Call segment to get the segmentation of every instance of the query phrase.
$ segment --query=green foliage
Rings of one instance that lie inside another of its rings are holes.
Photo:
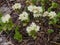
[[[52,7],[49,7],[48,10],[49,13],[52,9]]]
[[[3,14],[0,12],[0,24],[1,22],[1,18]]]
[[[57,3],[53,2],[52,2],[50,7],[48,9],[49,13],[53,8],[58,8],[59,6]]]
[[[55,17],[49,21],[50,22],[48,23],[53,25],[58,23],[60,18],[60,12],[55,16],[57,17]]]
[[[48,0],[40,0],[42,8],[43,8],[43,11],[45,11],[45,4],[48,4],[46,3],[50,1]]]
[[[57,17],[58,18],[60,18],[60,12],[58,12]]]
[[[12,30],[12,29],[15,25],[13,23],[11,19],[10,19],[8,23],[6,22],[7,23],[3,23],[1,20],[1,18],[3,14],[1,12],[0,14],[0,33],[3,29],[4,30],[8,31],[6,30]],[[49,13],[52,9],[57,8],[60,6],[56,3],[54,2],[51,3],[51,7],[48,2],[50,1],[48,0],[39,0],[41,3],[41,5],[43,9],[43,11],[45,11],[45,7],[46,3],[50,6],[48,9]],[[22,35],[19,31],[19,27],[17,25],[15,29],[14,39],[18,40],[19,42],[22,41]],[[59,20],[60,16],[60,12],[59,12],[56,17],[52,18],[54,19],[48,19],[50,20],[49,23],[49,24],[53,24],[53,25],[57,23]],[[33,30],[28,34],[31,36],[35,39],[36,37],[36,32],[37,31]],[[47,32],[49,34],[53,33],[55,31],[51,29],[48,29]],[[30,20],[31,19],[24,21],[22,21],[26,26],[27,24]],[[33,4],[34,3],[35,4],[37,0],[31,0]],[[17,12],[19,14],[20,14],[20,10],[19,11],[18,9],[14,11]]]
[[[36,37],[36,32],[37,31],[33,30],[28,34],[31,36],[35,39]]]
[[[0,18],[1,18],[3,14],[0,12]]]
[[[32,4],[33,2],[35,4],[37,0],[32,0]]]
[[[49,23],[50,24],[56,24],[57,23],[59,19],[58,18],[54,18],[50,20]]]
[[[43,5],[44,5],[48,2],[50,1],[48,0],[40,0],[42,6]]]
[[[17,27],[16,26],[14,37],[14,39],[18,40],[19,42],[22,41],[22,36],[18,30],[20,29]]]
[[[53,2],[52,1],[52,6],[50,7],[54,8],[58,8],[59,5],[57,3]]]
[[[57,23],[60,24],[60,12],[58,12],[56,17],[57,19]]]
[[[48,29],[47,32],[49,34],[53,33],[55,31],[51,29]]]
[[[12,21],[11,19],[9,22],[4,23],[2,22],[0,23],[1,27],[0,29],[5,30],[11,30],[14,26],[13,22]]]
[[[1,23],[2,25],[1,21],[1,18],[3,14],[0,12],[0,31],[1,33],[2,29]]]
[[[3,23],[1,19],[1,18],[3,15],[4,14],[0,13],[0,31],[4,31],[2,30],[6,31],[7,30],[11,30],[12,29],[14,25],[11,18],[9,21],[10,22]]]

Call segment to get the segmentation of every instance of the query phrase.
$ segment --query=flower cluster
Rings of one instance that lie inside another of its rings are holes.
[[[57,14],[53,11],[50,12],[46,11],[45,13],[44,11],[43,17],[47,16],[51,19],[55,17],[56,17]]]
[[[13,10],[18,9],[22,8],[21,7],[21,4],[20,3],[16,3],[12,6]]]
[[[3,16],[2,15],[1,19],[3,23],[9,22],[10,17],[11,18],[9,14],[7,14]]]
[[[19,15],[19,19],[22,21],[28,21],[29,17],[28,13],[24,11],[25,12],[21,12],[23,13]]]
[[[53,18],[56,17],[57,14],[55,12],[51,11],[48,16],[49,16],[51,20]]]
[[[13,21],[13,20],[11,20],[11,17],[10,14],[3,15],[2,17],[0,13],[0,33],[3,29],[4,31],[8,31],[6,32],[7,34],[10,33],[10,30],[15,30],[13,31],[14,32],[14,39],[18,40],[19,42],[22,41],[23,38],[22,37],[24,37],[24,36],[22,36],[22,34],[20,33],[19,29],[24,28],[22,30],[24,30],[25,29],[28,35],[34,38],[35,40],[38,35],[37,34],[39,30],[41,32],[40,26],[42,26],[43,23],[45,25],[47,24],[45,23],[47,21],[47,23],[48,25],[47,26],[51,25],[52,24],[54,26],[54,24],[59,24],[60,22],[59,22],[59,19],[60,19],[60,12],[59,12],[59,15],[54,12],[54,11],[52,11],[52,9],[57,9],[59,5],[57,3],[51,2],[52,1],[40,0],[40,4],[39,3],[37,0],[30,0],[28,1],[28,0],[24,1],[25,2],[25,4],[24,3],[21,5],[21,3],[15,3],[14,5],[13,4],[11,8],[12,8],[12,13],[11,14],[17,14],[19,17],[16,19],[16,21],[15,20]],[[53,29],[48,29],[46,34],[48,33],[49,35],[52,34],[54,31]],[[51,4],[46,2],[51,2]],[[48,7],[45,6],[49,5]],[[45,3],[47,4],[45,5]],[[3,13],[4,11],[2,11]],[[15,18],[15,16],[13,18]],[[36,23],[38,23],[38,25]],[[33,5],[36,4],[36,5]],[[18,22],[15,22],[18,21]],[[32,23],[29,23],[32,22]],[[36,23],[33,22],[36,22]],[[39,6],[39,5],[41,5]],[[24,7],[24,6],[26,6]],[[47,8],[45,9],[45,8]],[[27,12],[27,11],[29,11]],[[31,15],[33,15],[31,16]],[[45,19],[45,18],[47,18]],[[39,26],[39,25],[41,25]],[[41,27],[41,28],[43,28]],[[7,33],[7,32],[9,32]],[[23,11],[23,12],[22,11]],[[22,13],[21,12],[22,12]],[[20,21],[20,22],[19,21]],[[29,24],[30,24],[30,25]],[[28,25],[29,25],[29,26]]]
[[[33,12],[33,16],[36,17],[37,17],[41,16],[43,11],[42,7],[33,5],[29,5],[31,6],[28,6],[28,10],[31,12]]]
[[[26,28],[27,33],[30,34],[31,30],[32,31],[38,32],[40,28],[41,27],[37,26],[33,21],[32,24]]]
[[[50,12],[46,11],[43,13],[43,17],[45,17],[49,15],[49,13]]]

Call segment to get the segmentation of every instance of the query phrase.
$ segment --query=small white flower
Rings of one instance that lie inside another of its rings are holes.
[[[12,6],[13,10],[18,9],[22,8],[21,7],[21,4],[20,3],[16,3]]]
[[[43,17],[45,17],[49,15],[49,12],[47,11],[45,11],[43,15]]]
[[[1,19],[3,23],[9,22],[10,17],[11,18],[9,14],[7,14],[3,16],[2,15]]]
[[[36,7],[38,8],[39,12],[43,12],[43,10],[41,6]]]
[[[43,12],[42,7],[33,5],[29,5],[31,6],[28,6],[28,9],[29,11],[34,13]]]
[[[38,29],[41,27],[37,26],[33,21],[31,25],[30,25],[32,30],[35,30],[36,32],[40,30]]]
[[[39,13],[43,12],[42,7],[38,6],[39,7],[35,6],[33,9],[33,13]]]
[[[38,17],[42,15],[41,13],[43,12],[42,7],[33,5],[30,5],[28,8],[29,11],[32,12],[33,12],[33,16],[36,17]]]
[[[53,18],[56,17],[56,13],[53,11],[51,11],[48,16],[49,16],[51,20]]]
[[[43,15],[39,13],[38,13],[32,15],[35,17],[38,17]]]
[[[19,15],[19,19],[22,21],[28,20],[29,18],[28,17],[28,13],[27,12],[23,12],[23,13]]]
[[[32,27],[27,27],[26,29],[27,33],[30,33],[32,31],[31,28]]]
[[[26,28],[27,33],[29,33],[34,30],[37,32],[38,32],[40,27],[38,26],[33,22],[32,23],[29,27]]]
[[[30,5],[29,7],[28,5],[28,9],[31,13],[32,12],[34,7],[36,7],[34,5]]]

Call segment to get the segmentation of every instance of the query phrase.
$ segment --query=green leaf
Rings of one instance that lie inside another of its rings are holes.
[[[3,14],[0,12],[0,18],[1,18]]]
[[[22,41],[22,36],[18,30],[20,28],[16,27],[14,37],[14,39],[18,40],[19,42]]]
[[[49,22],[49,24],[56,24],[57,23],[59,19],[55,17],[56,18],[51,19]]]
[[[42,6],[43,6],[48,2],[50,1],[48,0],[40,0]]]
[[[54,32],[54,30],[50,29],[48,29],[47,33],[50,34]]]
[[[52,7],[49,7],[48,10],[49,13],[52,9]]]
[[[37,0],[33,0],[31,1],[35,4]]]
[[[9,20],[9,23],[7,23],[7,29],[10,30],[12,29],[14,25],[12,21],[13,20]]]
[[[56,3],[54,2],[53,1],[51,5],[48,9],[49,13],[53,8],[58,8],[60,6]]]
[[[59,5],[57,3],[53,2],[52,3],[52,8],[58,8]]]
[[[0,25],[0,33],[2,31],[2,27]]]
[[[58,12],[57,17],[58,18],[60,18],[60,12]]]
[[[31,36],[35,39],[36,37],[36,32],[37,31],[33,30],[28,34]]]

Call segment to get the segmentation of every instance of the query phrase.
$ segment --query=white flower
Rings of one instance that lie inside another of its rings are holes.
[[[38,32],[40,27],[38,26],[33,22],[32,23],[29,27],[26,28],[27,33],[29,33],[34,30],[37,32]]]
[[[27,27],[26,29],[27,33],[30,33],[32,31],[31,28],[32,27]]]
[[[39,13],[43,12],[42,7],[38,6],[39,7],[35,6],[33,9],[33,13]]]
[[[56,17],[56,13],[53,11],[51,11],[48,16],[49,16],[51,20],[53,18]]]
[[[23,12],[23,13],[19,15],[19,19],[22,21],[28,20],[28,13],[27,12]]]
[[[9,22],[10,17],[11,18],[9,14],[7,14],[3,16],[2,15],[1,19],[3,23]]]
[[[38,13],[32,15],[35,17],[38,17],[43,15],[39,13]]]
[[[49,14],[48,10],[47,12],[46,10],[43,15],[43,17],[50,15]]]
[[[43,12],[42,7],[33,5],[29,5],[31,6],[28,6],[28,9],[29,11],[34,13]]]
[[[22,8],[21,7],[21,4],[20,3],[16,3],[12,6],[13,10],[18,9]]]
[[[38,8],[39,12],[43,12],[43,10],[41,6],[36,7]]]
[[[28,6],[28,10],[31,12],[32,12],[34,7],[37,7],[33,5],[29,5],[31,6]]]
[[[28,10],[31,12],[33,12],[33,16],[36,17],[38,17],[42,15],[41,13],[43,12],[42,7],[33,5],[29,5],[31,6],[28,6]]]

